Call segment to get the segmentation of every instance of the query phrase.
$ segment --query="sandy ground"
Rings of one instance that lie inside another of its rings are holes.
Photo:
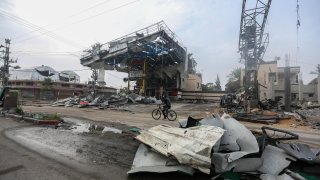
[[[194,176],[190,176],[176,173],[160,174],[145,173],[128,176],[127,173],[130,169],[137,149],[140,143],[133,138],[137,135],[130,131],[131,126],[127,126],[123,124],[108,122],[99,122],[75,118],[64,118],[65,123],[56,129],[54,126],[48,126],[34,125],[16,120],[0,118],[0,121],[10,122],[10,126],[3,127],[3,124],[0,124],[2,135],[0,138],[6,139],[6,141],[0,143],[1,147],[9,146],[6,142],[14,142],[29,150],[31,152],[36,152],[42,157],[47,157],[48,164],[53,163],[60,163],[56,171],[51,172],[44,167],[37,170],[32,169],[32,172],[24,171],[25,176],[21,178],[21,171],[6,172],[6,176],[2,176],[1,171],[2,166],[6,167],[11,156],[19,157],[20,153],[15,155],[10,154],[4,161],[2,156],[12,152],[0,150],[3,154],[0,155],[0,160],[3,164],[0,167],[0,179],[33,179],[31,175],[36,174],[41,179],[127,179],[131,180],[138,179],[177,179],[181,178],[186,180],[191,179],[208,179],[207,175],[198,172]],[[46,177],[46,175],[41,173],[47,171],[55,177],[66,176],[60,171],[71,167],[73,175],[69,177],[57,178]],[[29,169],[33,162],[32,161],[28,164],[23,166]]]
[[[33,106],[23,106],[24,111],[35,113],[39,112],[46,113],[59,113],[67,123],[57,129],[52,126],[36,126],[23,122],[12,120],[10,125],[2,127],[5,124],[0,124],[2,136],[8,138],[2,142],[1,146],[7,147],[9,142],[14,142],[23,146],[33,152],[39,153],[42,157],[48,157],[48,163],[53,163],[58,162],[57,171],[43,170],[52,173],[54,177],[64,176],[64,172],[60,172],[64,167],[73,169],[75,175],[71,177],[64,177],[60,179],[73,179],[77,176],[86,179],[175,179],[209,179],[203,174],[197,174],[193,177],[176,174],[165,174],[159,175],[143,173],[128,177],[126,173],[131,167],[135,153],[140,142],[133,138],[137,135],[129,130],[133,127],[137,127],[142,129],[146,129],[161,124],[166,124],[177,127],[179,126],[178,121],[159,120],[155,120],[150,116],[153,109],[157,108],[157,105],[133,104],[116,108],[100,109],[69,107]],[[284,129],[298,134],[301,142],[307,143],[313,147],[320,148],[320,132],[308,126],[301,126],[293,119],[288,119],[276,124],[267,126]],[[215,104],[193,104],[173,103],[173,109],[178,113],[178,119],[185,119],[190,115],[197,118],[205,117],[220,111]],[[252,130],[259,130],[264,124],[245,122],[240,122]],[[11,179],[20,176],[19,171],[14,173],[9,173],[5,179]],[[0,161],[4,162],[3,166],[7,165],[0,154]],[[41,173],[34,169],[34,174]],[[3,153],[11,154],[10,150]],[[8,158],[11,156],[19,156],[10,154]],[[10,120],[5,119],[7,123]]]
[[[74,117],[79,117],[95,121],[110,122],[125,124],[131,126],[135,126],[141,128],[149,128],[161,124],[167,124],[173,126],[179,126],[178,122],[176,121],[171,122],[167,120],[154,120],[151,115],[152,110],[158,107],[157,105],[139,104],[133,104],[129,105],[122,106],[118,108],[111,108],[102,110],[89,108],[65,107],[37,106],[23,106],[24,111],[29,112],[59,113],[61,116]],[[217,104],[203,104],[181,103],[172,103],[172,109],[176,111],[178,115],[178,119],[185,119],[190,116],[197,118],[201,118],[209,116],[213,113],[221,113],[221,109],[219,109]],[[305,126],[293,119],[285,119],[276,124],[271,125],[272,127],[285,129],[302,131],[311,132],[319,132],[319,130],[312,129],[310,126]],[[254,123],[246,122],[241,122],[246,125],[254,124],[259,127],[266,126],[265,124]]]
[[[161,124],[167,124],[175,127],[179,127],[178,121],[170,121],[161,119],[159,120],[154,120],[151,115],[152,110],[158,107],[157,105],[141,104],[131,104],[116,108],[102,109],[104,110],[88,108],[66,107],[37,106],[24,106],[23,109],[30,112],[58,113],[65,117],[79,117],[81,118],[99,122],[108,122],[124,124],[130,126],[138,127],[142,129],[146,129]],[[274,128],[278,128],[290,131],[298,134],[300,137],[299,141],[306,143],[314,147],[320,147],[320,130],[314,129],[312,127],[303,125],[299,122],[292,118],[290,119],[285,119],[276,124],[272,124],[268,125],[264,124],[247,122],[240,122],[250,129],[255,130],[261,130],[261,126],[269,126]],[[206,104],[180,103],[172,103],[172,109],[176,111],[178,115],[178,119],[185,119],[189,116],[197,118],[201,118],[209,116],[213,113],[221,113],[221,109],[218,108],[218,104],[214,104],[210,103]]]

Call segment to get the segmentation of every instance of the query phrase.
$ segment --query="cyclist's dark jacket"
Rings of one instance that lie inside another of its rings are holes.
[[[169,110],[171,107],[171,102],[169,98],[170,97],[165,97],[167,98],[164,98],[163,102],[164,106],[168,107]]]

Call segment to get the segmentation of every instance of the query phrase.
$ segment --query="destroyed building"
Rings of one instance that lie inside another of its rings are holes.
[[[272,61],[268,62],[263,62],[259,64],[259,68],[257,78],[259,85],[259,100],[267,99],[271,99],[280,98],[284,99],[285,95],[285,67],[278,67],[277,61]],[[291,93],[290,97],[293,102],[302,101],[317,101],[317,84],[315,83],[303,84],[301,77],[300,66],[290,67],[290,79]]]
[[[200,74],[195,72],[196,62],[190,53],[187,52],[187,49],[178,38],[175,33],[171,31],[165,23],[162,21],[155,24],[103,44],[94,44],[80,60],[82,65],[98,70],[98,78],[97,82],[104,82],[105,70],[116,70],[120,72],[128,73],[128,77],[123,80],[128,83],[128,89],[133,89],[134,93],[139,93],[146,96],[153,96],[160,97],[163,92],[167,92],[169,95],[174,97],[178,95],[180,91],[188,90],[193,91],[201,91],[202,78]],[[134,87],[130,87],[130,82],[135,81]]]
[[[90,89],[89,85],[84,83],[80,83],[80,76],[72,71],[62,71],[58,72],[51,67],[42,65],[42,66],[32,68],[24,69],[16,69],[10,70],[9,80],[8,84],[12,89],[19,90],[21,94],[21,98],[24,100],[53,100],[66,98],[74,95],[77,96],[83,96],[87,94]],[[97,93],[110,95],[116,93],[116,89],[109,87],[97,87]],[[46,79],[51,79],[47,82]]]

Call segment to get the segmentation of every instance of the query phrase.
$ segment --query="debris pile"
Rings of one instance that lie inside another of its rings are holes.
[[[216,114],[214,116],[202,119],[195,119],[190,117],[186,120],[179,120],[180,128],[173,127],[166,125],[160,125],[153,127],[148,130],[142,130],[136,139],[143,143],[138,148],[131,170],[127,174],[132,174],[140,172],[166,173],[169,172],[181,172],[185,174],[192,175],[196,172],[201,172],[210,175],[215,179],[227,173],[233,173],[255,177],[252,179],[261,179],[265,180],[274,179],[307,179],[306,175],[320,176],[318,169],[320,164],[320,149],[314,150],[305,144],[301,144],[289,141],[299,139],[298,135],[284,130],[267,127],[262,127],[262,132],[252,132],[243,125],[226,113],[221,117]]]
[[[74,105],[78,105],[80,100],[80,98],[75,96],[74,97],[70,97],[60,100],[57,101],[52,103],[51,105],[52,107],[63,106],[70,107]]]
[[[300,115],[302,121],[307,124],[312,126],[315,129],[320,129],[320,108],[314,108],[310,109],[304,109],[296,110],[295,112],[299,115]]]
[[[62,106],[69,107],[76,106],[80,108],[87,107],[93,107],[104,108],[112,106],[116,106],[123,105],[129,103],[133,103],[154,104],[161,104],[161,100],[158,100],[154,97],[146,97],[135,94],[132,94],[128,95],[112,95],[109,97],[104,96],[106,95],[100,95],[95,98],[94,98],[90,95],[84,98],[80,98],[75,96],[66,98],[52,103],[51,106],[53,107],[57,107]]]

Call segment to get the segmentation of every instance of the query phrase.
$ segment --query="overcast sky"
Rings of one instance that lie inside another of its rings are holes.
[[[12,38],[11,51],[11,57],[18,58],[18,63],[22,68],[41,65],[48,65],[57,70],[75,70],[81,77],[82,82],[87,81],[92,73],[82,66],[79,59],[82,51],[97,42],[107,42],[160,21],[164,20],[167,24],[182,40],[188,51],[193,53],[198,63],[197,70],[203,74],[203,83],[214,82],[218,73],[223,87],[227,80],[227,76],[234,68],[244,66],[239,61],[238,47],[240,20],[242,0],[49,0],[0,0],[0,43],[4,44],[4,38]],[[300,8],[301,26],[299,30],[299,44],[300,48],[297,64],[296,59],[297,34],[296,29],[296,0],[273,0],[271,6],[265,31],[270,34],[270,42],[264,60],[273,60],[275,56],[282,57],[278,64],[284,67],[284,57],[286,53],[290,53],[292,66],[301,65],[304,83],[308,83],[315,76],[309,73],[316,69],[316,64],[320,63],[320,0],[299,0]],[[106,75],[107,85],[116,87],[125,86],[122,79],[126,74],[108,71]]]

